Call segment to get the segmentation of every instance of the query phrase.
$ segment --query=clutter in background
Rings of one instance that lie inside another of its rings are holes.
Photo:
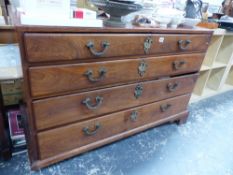
[[[217,0],[212,1],[210,0],[154,0],[42,0],[9,0],[13,4],[17,4],[17,13],[20,17],[22,24],[29,25],[67,26],[94,27],[104,27],[102,26],[119,27],[132,26],[132,25],[144,27],[165,28],[176,28],[180,26],[185,26],[192,27],[197,25],[200,26],[211,26],[215,28],[222,24],[223,19],[229,21],[232,19],[227,17],[228,16],[233,16],[232,4],[232,0],[225,0],[223,3]],[[226,17],[221,20],[216,18],[220,16],[224,16]],[[19,3],[15,3],[15,1],[19,1]]]
[[[19,109],[17,108],[12,108],[7,111],[8,122],[9,126],[10,136],[12,147],[12,153],[13,155],[17,155],[18,154],[26,151],[26,142],[23,125],[23,118],[21,113]]]
[[[23,98],[22,84],[22,80],[21,79],[18,79],[14,80],[9,80],[1,82],[1,87],[0,87],[2,92],[3,100],[4,105],[6,106],[19,104],[20,100],[24,99]]]
[[[97,19],[96,16],[96,12],[88,9],[82,9],[84,8],[76,9],[77,5],[78,4],[73,1],[67,0],[42,0],[44,1],[36,0],[32,0],[28,1],[24,0],[20,0],[20,5],[17,9],[17,15],[21,17],[20,18],[21,24],[30,25],[36,25],[59,26],[69,26],[92,27],[102,27],[102,20]]]

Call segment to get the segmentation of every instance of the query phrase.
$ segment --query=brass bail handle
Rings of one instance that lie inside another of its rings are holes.
[[[192,42],[191,40],[179,40],[178,43],[180,49],[182,50],[186,50]]]
[[[89,128],[90,127],[84,127],[83,130],[84,134],[88,136],[91,136],[96,134],[97,132],[101,127],[100,123],[96,123],[95,126],[94,130],[91,131]]]
[[[186,64],[188,63],[184,60],[180,60],[178,61],[174,61],[173,64],[173,68],[174,70],[178,70],[182,69],[185,64]]]
[[[99,77],[95,78],[94,76],[93,78],[93,71],[91,69],[87,70],[84,74],[88,79],[90,82],[98,82],[104,79],[107,72],[107,69],[103,68],[100,68],[98,72],[99,72]]]
[[[169,104],[162,104],[160,107],[161,112],[165,112],[173,105]]]
[[[94,42],[90,41],[86,44],[86,46],[94,56],[99,57],[104,55],[107,51],[110,45],[111,44],[107,41],[103,41],[101,45],[102,45],[102,51],[96,51],[95,47]]]
[[[167,84],[167,88],[169,92],[175,92],[177,89],[179,85],[179,83],[177,82],[173,83],[169,83]]]
[[[90,98],[86,98],[86,99],[82,101],[82,105],[83,103],[88,109],[93,110],[97,109],[102,105],[104,98],[99,96],[98,95],[95,99],[96,103],[94,104],[91,103],[91,99]]]

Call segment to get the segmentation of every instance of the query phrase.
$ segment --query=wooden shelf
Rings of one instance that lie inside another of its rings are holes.
[[[221,44],[223,40],[223,36],[213,36],[212,38],[208,49],[204,60],[203,63],[203,65],[209,66],[211,67],[212,66],[217,55],[220,48]]]
[[[226,69],[227,68],[215,68],[217,69],[212,69],[208,80],[207,83],[207,87],[214,90],[218,90],[221,86],[221,81]]]
[[[233,86],[233,66],[230,67],[232,68],[230,68],[228,76],[226,80],[226,84],[228,84]]]
[[[205,65],[202,65],[200,71],[205,71],[210,69],[210,67]]]
[[[227,66],[227,64],[215,61],[212,66],[213,69],[218,68],[222,68]]]
[[[207,82],[210,72],[211,71],[208,70],[200,72],[200,74],[196,83],[196,86],[194,88],[193,93],[197,95],[201,95],[202,94]]]
[[[233,89],[233,32],[227,32],[223,29],[218,29],[214,31],[214,36],[212,37],[210,45],[207,51],[206,56],[204,59],[203,64],[200,71],[200,75],[197,81],[191,98],[190,103],[194,102],[225,92]]]
[[[193,93],[190,100],[190,103],[192,103],[208,98],[219,94],[222,93],[232,90],[233,90],[233,85],[224,84],[221,89],[220,89],[217,91],[214,90],[209,88],[205,88],[203,91],[202,95],[197,95]]]
[[[231,61],[232,54],[233,48],[233,36],[229,35],[225,36],[224,36],[223,40],[217,55],[216,60],[216,61],[227,64]]]

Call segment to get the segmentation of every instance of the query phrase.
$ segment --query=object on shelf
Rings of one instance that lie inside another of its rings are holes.
[[[20,139],[25,139],[25,137],[24,133],[22,117],[19,109],[11,109],[7,111],[8,120],[10,133],[11,140],[14,141],[15,145],[12,146],[16,146],[16,147],[23,144],[23,140]]]
[[[197,25],[197,24],[201,22],[201,19],[185,18],[184,19],[183,25],[193,27]]]
[[[233,31],[233,17],[227,16],[222,16],[218,22],[219,23],[219,27],[230,31]]]
[[[40,17],[34,17],[25,15],[21,15],[21,24],[28,25],[37,25],[54,26],[70,26],[87,27],[102,27],[103,25],[103,24],[102,20],[97,19],[95,20],[74,19],[57,19],[46,17],[48,18]]]
[[[21,78],[22,76],[22,72],[21,61],[20,57],[19,48],[18,44],[0,44],[0,78],[1,80],[6,79],[12,79]]]
[[[1,87],[3,98],[3,102],[5,106],[13,105],[18,104],[21,99],[22,101],[23,96],[22,89],[22,80],[20,79],[16,80],[11,80],[5,81],[1,83]]]
[[[122,27],[126,26],[126,23],[123,22],[121,18],[122,17],[134,12],[138,11],[142,9],[142,7],[140,4],[136,4],[135,1],[131,0],[126,1],[110,0],[112,1],[100,0],[90,0],[90,2],[94,4],[97,7],[103,10],[110,15],[110,17],[109,19],[104,21],[104,25],[114,27]]]
[[[196,26],[210,29],[217,29],[219,25],[218,23],[212,22],[201,22],[196,25]]]
[[[218,19],[218,20],[223,16],[225,15],[222,13],[213,13],[212,16],[213,19]]]
[[[160,24],[160,27],[165,28],[168,26],[173,27],[171,28],[176,28],[177,26],[183,22],[184,18],[184,12],[176,9],[168,8],[159,8],[158,6],[158,10],[153,14],[153,18],[156,22]]]
[[[222,11],[225,15],[233,17],[233,4],[232,0],[224,0],[222,4]]]
[[[73,13],[73,18],[75,18],[87,20],[96,20],[96,12],[88,9],[80,8],[76,8],[72,10],[74,11],[73,12],[72,15]]]
[[[9,109],[7,112],[9,126],[10,136],[12,147],[12,155],[15,155],[26,151],[26,142],[23,125],[23,121],[21,113],[19,109],[13,108],[15,109]]]
[[[145,17],[147,16],[140,15],[136,15],[133,21],[132,20],[132,24],[136,26],[151,27],[159,27],[161,26],[157,23],[151,18]]]
[[[65,19],[69,19],[70,17],[70,0],[29,0],[31,1],[25,0],[20,0],[20,6],[23,10],[27,16],[31,16],[37,18],[41,18],[41,17],[45,18],[50,17],[48,18]]]
[[[202,16],[201,7],[202,9],[202,4],[203,4],[201,0],[187,0],[186,6],[185,9],[186,14],[185,15],[186,18],[201,18]]]

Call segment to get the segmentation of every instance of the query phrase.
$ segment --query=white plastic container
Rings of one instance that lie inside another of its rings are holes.
[[[18,44],[0,44],[0,80],[14,79],[21,78],[22,76],[22,71],[21,60],[20,55],[19,48]]]

